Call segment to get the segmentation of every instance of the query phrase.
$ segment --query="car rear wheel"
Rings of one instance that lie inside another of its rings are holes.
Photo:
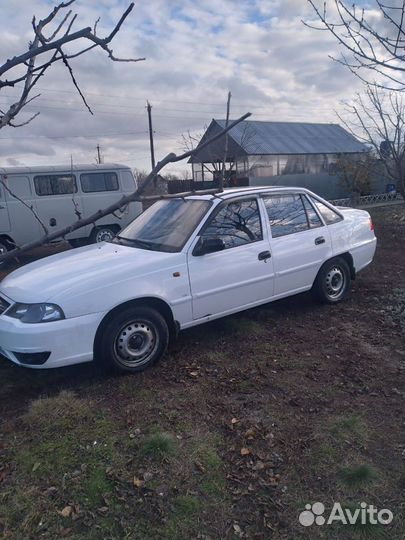
[[[322,302],[331,304],[339,302],[345,298],[350,287],[351,280],[349,267],[346,261],[341,257],[336,257],[326,262],[319,271],[313,286],[312,291],[317,299]]]
[[[140,372],[157,362],[165,354],[169,340],[169,330],[165,319],[159,312],[146,306],[140,306],[132,308],[128,308],[120,312],[110,320],[101,332],[98,349],[101,360],[105,366],[119,372]]]

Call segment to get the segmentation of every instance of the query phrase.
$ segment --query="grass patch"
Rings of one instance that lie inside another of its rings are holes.
[[[201,509],[201,503],[199,499],[195,496],[187,495],[179,495],[174,500],[174,510],[175,514],[179,517],[185,518],[193,516],[196,513]]]
[[[32,432],[37,433],[48,434],[54,432],[63,432],[75,428],[78,423],[84,422],[93,414],[90,402],[86,400],[79,398],[72,392],[68,391],[62,391],[58,396],[42,398],[35,400],[31,403],[27,412],[22,419],[25,424]]]
[[[384,529],[384,526],[378,523],[374,524],[370,523],[367,517],[366,523],[361,523],[361,517],[360,514],[355,523],[348,525],[341,525],[340,528],[343,534],[350,526],[350,530],[353,534],[353,537],[366,540],[369,539],[381,539],[386,538],[386,533]],[[343,511],[350,510],[352,516],[359,506],[352,503],[347,503],[342,505]]]
[[[378,478],[377,472],[375,470],[372,466],[365,464],[355,466],[342,468],[339,473],[339,477],[343,483],[350,487],[358,487],[372,482]]]
[[[348,415],[337,420],[331,427],[330,431],[334,436],[343,437],[348,437],[352,435],[358,436],[362,439],[366,437],[367,427],[364,422],[359,416],[353,415]]]
[[[163,432],[156,432],[147,436],[142,443],[141,448],[142,453],[146,456],[150,456],[161,459],[172,456],[176,454],[178,445],[175,439],[171,434]]]

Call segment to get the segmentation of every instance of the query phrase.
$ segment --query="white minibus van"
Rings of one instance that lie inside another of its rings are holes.
[[[0,168],[0,253],[10,249],[16,245],[20,246],[37,239],[44,234],[44,230],[29,207],[33,208],[49,232],[68,226],[78,219],[78,213],[85,218],[119,200],[123,195],[131,193],[137,189],[136,181],[129,167],[117,164],[89,164],[84,165],[21,167]],[[93,225],[89,225],[71,233],[66,237],[73,247],[89,242],[98,242],[110,239],[120,230],[129,224],[142,210],[141,202],[133,202],[121,212],[101,218]]]

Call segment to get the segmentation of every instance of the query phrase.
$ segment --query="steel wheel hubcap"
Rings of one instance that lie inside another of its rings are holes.
[[[334,298],[338,297],[342,292],[344,288],[345,282],[345,277],[343,271],[338,267],[334,267],[329,270],[326,276],[326,290],[329,297]]]
[[[123,326],[119,332],[115,341],[115,351],[120,362],[124,365],[130,367],[138,366],[147,362],[156,349],[159,342],[156,329],[149,321],[137,320]]]
[[[113,239],[114,235],[112,231],[108,229],[99,230],[96,236],[96,242],[108,241],[109,240]]]

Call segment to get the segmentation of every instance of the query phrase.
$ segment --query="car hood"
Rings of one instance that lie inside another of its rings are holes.
[[[32,303],[49,301],[56,296],[67,295],[73,292],[96,289],[102,286],[108,287],[113,283],[144,275],[178,264],[181,254],[152,251],[125,246],[113,243],[101,243],[71,250],[44,258],[29,264],[9,274],[0,284],[0,292],[13,301],[25,303]]]

